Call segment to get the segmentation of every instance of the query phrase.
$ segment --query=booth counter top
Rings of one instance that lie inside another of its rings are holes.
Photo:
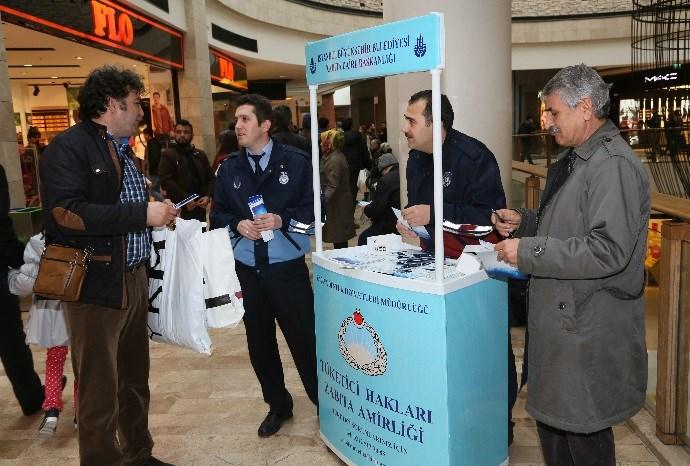
[[[344,250],[329,250],[321,253],[313,252],[312,257],[312,262],[320,267],[342,275],[367,282],[383,285],[388,287],[422,293],[438,295],[445,295],[480,282],[488,278],[487,273],[483,270],[467,275],[457,273],[439,283],[433,278],[407,278],[361,269],[344,267],[328,257]],[[353,250],[366,248],[366,245],[354,248],[347,248]]]

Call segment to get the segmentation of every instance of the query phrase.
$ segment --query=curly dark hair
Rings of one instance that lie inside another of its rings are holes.
[[[100,117],[106,111],[109,98],[120,100],[125,98],[133,91],[140,95],[145,89],[141,76],[130,70],[116,67],[110,64],[91,70],[80,90],[77,98],[79,105],[79,118],[83,121]]]

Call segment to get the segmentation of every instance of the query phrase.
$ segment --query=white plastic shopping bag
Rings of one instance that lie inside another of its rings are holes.
[[[235,261],[228,231],[225,227],[203,232],[201,244],[201,258],[203,266],[207,325],[211,328],[234,327],[241,321],[244,313],[242,293],[235,269]]]
[[[148,322],[150,337],[155,341],[164,342],[188,348],[204,354],[211,354],[211,342],[206,325],[206,311],[203,292],[203,272],[200,259],[201,253],[202,223],[196,220],[185,220],[177,218],[175,230],[170,230],[165,227],[153,230],[153,242],[150,262],[151,266],[149,289],[149,309]]]

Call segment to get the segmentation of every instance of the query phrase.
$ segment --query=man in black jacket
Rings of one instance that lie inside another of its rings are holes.
[[[366,216],[370,218],[372,222],[371,226],[361,233],[358,239],[358,245],[366,245],[368,237],[392,233],[396,233],[396,227],[397,219],[391,207],[400,208],[400,185],[398,163],[395,157],[392,153],[384,153],[378,160],[378,169],[382,176],[376,183],[372,198],[372,202],[364,207],[363,211]]]
[[[192,194],[198,194],[199,198],[183,207],[181,217],[187,219],[196,219],[202,222],[206,221],[207,208],[210,204],[213,188],[214,175],[207,156],[204,152],[195,148],[191,142],[194,136],[192,124],[186,120],[181,120],[176,123],[174,130],[174,136],[175,144],[164,151],[159,166],[159,173],[161,186],[167,195],[172,201],[177,203]]]
[[[9,214],[9,198],[8,185],[4,167],[0,164],[0,356],[7,376],[24,415],[30,415],[40,411],[44,396],[44,391],[39,378],[34,369],[31,351],[26,343],[24,334],[18,297],[10,293],[8,287],[7,275],[8,267],[19,268],[23,262],[23,253],[24,247],[17,238]]]
[[[148,428],[149,388],[149,348],[147,327],[148,299],[147,265],[150,248],[149,226],[163,226],[175,219],[176,211],[171,203],[147,202],[144,177],[137,169],[127,148],[117,142],[136,133],[143,114],[140,98],[145,86],[137,74],[110,66],[105,66],[91,71],[78,95],[80,122],[57,136],[48,147],[41,161],[43,211],[47,242],[61,244],[92,252],[78,302],[66,303],[65,316],[72,348],[72,363],[78,383],[78,433],[81,465],[119,465],[123,464],[166,465],[151,455],[153,444]]]
[[[309,145],[306,139],[302,136],[290,130],[290,126],[292,122],[292,113],[290,108],[285,105],[279,105],[273,109],[273,113],[271,131],[271,137],[280,143],[295,147],[305,152],[309,153]]]
[[[351,191],[354,203],[358,194],[357,183],[358,176],[361,169],[370,169],[369,153],[365,142],[361,134],[357,131],[352,129],[352,118],[345,118],[342,123],[342,127],[344,132],[344,145],[342,151],[346,157],[348,162],[350,183]]]
[[[491,210],[505,207],[505,198],[497,162],[492,152],[481,142],[452,128],[454,113],[448,97],[442,94],[441,103],[443,194],[443,218],[454,223],[466,223],[480,225],[491,225]],[[405,121],[401,129],[407,139],[410,151],[406,174],[408,186],[408,207],[403,210],[403,216],[410,226],[424,226],[433,239],[420,241],[426,250],[433,250],[434,222],[433,199],[433,152],[431,90],[425,90],[411,96],[404,117]],[[414,232],[398,223],[398,231],[405,236],[416,237]]]

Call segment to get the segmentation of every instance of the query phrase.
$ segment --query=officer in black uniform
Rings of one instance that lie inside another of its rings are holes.
[[[313,293],[304,256],[310,249],[310,241],[304,226],[314,222],[311,162],[306,153],[294,147],[278,143],[269,136],[272,110],[270,102],[264,96],[249,94],[238,98],[235,131],[242,150],[233,154],[221,164],[218,170],[211,219],[212,227],[228,227],[233,243],[237,274],[243,291],[245,312],[244,321],[251,362],[261,386],[264,400],[270,406],[268,414],[257,431],[260,437],[272,436],[292,414],[293,401],[285,386],[282,366],[276,339],[275,320],[280,325],[307,394],[313,404],[317,404],[317,387]],[[267,213],[254,217],[248,204],[249,196],[262,195]],[[263,237],[269,231],[273,238],[265,242]]]

